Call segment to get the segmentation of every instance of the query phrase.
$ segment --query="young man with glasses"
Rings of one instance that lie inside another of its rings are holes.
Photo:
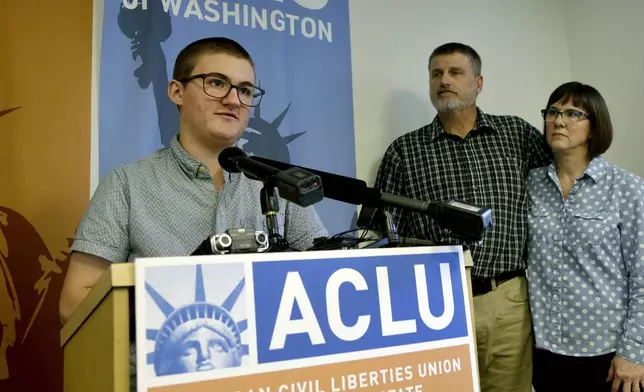
[[[261,212],[260,193],[263,183],[249,179],[241,173],[226,173],[218,163],[219,153],[227,147],[235,145],[247,127],[251,108],[258,105],[265,92],[255,85],[254,64],[248,52],[235,41],[219,37],[203,39],[192,43],[182,50],[176,59],[173,76],[168,86],[168,96],[180,111],[179,132],[168,147],[157,151],[144,159],[118,167],[102,180],[93,196],[78,228],[72,248],[72,255],[61,296],[59,309],[62,322],[66,322],[112,262],[128,262],[140,257],[183,256],[191,254],[207,236],[235,228],[265,229],[265,219]],[[292,248],[303,250],[313,246],[313,239],[328,234],[313,207],[303,208],[279,198],[278,220],[281,233]]]

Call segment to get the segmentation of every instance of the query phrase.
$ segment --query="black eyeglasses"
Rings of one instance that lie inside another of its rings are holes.
[[[178,80],[182,83],[186,83],[194,79],[202,79],[204,93],[214,98],[221,99],[228,96],[232,88],[236,89],[239,100],[244,106],[257,107],[266,91],[249,83],[244,83],[237,85],[233,84],[222,75],[215,73],[207,73],[194,75]]]
[[[559,115],[561,115],[564,122],[569,124],[574,123],[586,118],[590,118],[590,115],[577,110],[571,109],[567,109],[563,111],[559,111],[553,108],[541,110],[542,116],[546,122],[554,122]]]

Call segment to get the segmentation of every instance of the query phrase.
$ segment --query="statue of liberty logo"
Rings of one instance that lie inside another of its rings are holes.
[[[139,7],[130,11],[121,4],[118,16],[118,25],[122,33],[131,40],[131,51],[133,60],[140,59],[142,64],[134,70],[134,74],[141,89],[146,89],[151,85],[156,104],[160,141],[163,146],[168,147],[179,126],[179,113],[174,105],[167,96],[167,88],[169,80],[166,68],[167,64],[166,57],[161,44],[171,36],[172,30],[170,15],[164,11],[161,0],[149,1],[148,10]]]
[[[247,328],[247,320],[236,321],[232,314],[232,310],[238,302],[245,286],[245,278],[243,277],[221,303],[216,303],[206,290],[202,265],[195,265],[194,296],[193,301],[176,308],[167,300],[146,280],[145,289],[156,306],[166,318],[158,329],[151,329],[149,323],[146,332],[148,340],[154,341],[154,349],[148,356],[148,364],[153,365],[156,376],[161,376],[215,370],[242,366],[242,357],[248,355],[248,345],[242,343],[242,334]],[[241,270],[243,275],[243,263],[217,265],[218,270],[228,272],[210,275],[208,281],[221,280],[240,274],[234,273]],[[163,273],[168,277],[163,281],[172,282],[177,268],[194,268],[191,266],[154,267],[164,269]],[[167,288],[174,291],[185,285],[175,283]]]
[[[286,107],[274,120],[268,121],[261,116],[261,103],[255,109],[253,115],[249,120],[249,124],[242,138],[246,142],[239,146],[250,155],[255,155],[282,162],[291,163],[290,151],[288,145],[307,132],[299,132],[283,137],[278,129],[287,114],[290,107],[290,102]]]

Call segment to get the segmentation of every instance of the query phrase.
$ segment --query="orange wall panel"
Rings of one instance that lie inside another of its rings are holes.
[[[0,0],[0,391],[62,391],[62,351],[59,346],[58,298],[67,266],[70,240],[88,202],[90,171],[90,126],[92,27],[93,3],[86,0],[69,0],[62,2]]]

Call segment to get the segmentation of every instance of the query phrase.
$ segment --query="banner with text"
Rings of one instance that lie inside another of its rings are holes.
[[[294,253],[245,254],[201,257],[137,259],[135,264],[136,288],[137,366],[138,392],[167,392],[234,391],[293,392],[396,391],[418,392],[438,390],[466,392],[479,390],[471,316],[462,247],[426,247]]]
[[[257,84],[266,90],[266,95],[252,114],[249,125],[238,144],[246,153],[352,177],[356,175],[348,0],[248,0],[226,1],[204,0],[122,0],[105,2],[101,51],[99,91],[99,178],[103,177],[116,166],[139,159],[166,145],[179,130],[178,110],[167,96],[167,87],[178,52],[192,41],[209,36],[225,36],[236,40],[249,51],[256,65]],[[315,206],[330,233],[336,233],[354,227],[357,214],[354,206],[330,200],[325,200]]]

